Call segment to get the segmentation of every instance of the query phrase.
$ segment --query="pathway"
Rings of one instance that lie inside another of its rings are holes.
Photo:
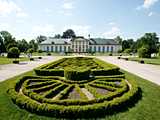
[[[112,57],[110,56],[111,57],[101,56],[96,57],[98,58],[105,61],[116,65],[120,67],[120,68],[132,73],[141,77],[157,84],[160,85],[160,65],[142,64],[138,63],[139,62],[130,61],[126,61],[121,59],[117,59],[117,57],[113,56]]]
[[[93,94],[91,94],[87,89],[83,88],[81,88],[81,91],[86,95],[89,100],[95,99],[94,98]]]
[[[56,56],[42,56],[42,59],[35,59],[35,61],[28,61],[20,62],[20,64],[10,64],[0,65],[0,81],[3,81],[12,77],[19,75],[23,73],[31,70],[43,64],[48,63],[52,61],[56,60],[60,58],[58,55],[58,57]]]

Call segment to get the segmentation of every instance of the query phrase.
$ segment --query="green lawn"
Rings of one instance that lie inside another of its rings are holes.
[[[142,91],[142,99],[137,102],[134,107],[130,108],[126,111],[114,114],[100,119],[113,120],[159,120],[160,118],[160,86],[157,85],[141,78],[127,72],[125,72],[126,74],[126,78],[136,80],[138,84]],[[6,93],[7,89],[14,85],[14,84],[18,79],[24,75],[31,75],[35,74],[31,71],[24,74],[10,79],[0,83],[0,120],[56,120],[56,118],[47,117],[43,116],[39,116],[35,114],[32,114],[26,111],[19,108],[14,104],[12,102],[10,98]]]
[[[0,64],[11,64],[13,60],[14,60],[16,59],[4,57],[1,56],[0,59]],[[30,59],[26,57],[21,57],[17,59],[15,60],[23,61],[28,61]]]
[[[145,63],[148,64],[160,65],[160,57],[147,58],[143,58],[133,57],[129,57],[129,60],[133,61],[137,61],[144,60]]]

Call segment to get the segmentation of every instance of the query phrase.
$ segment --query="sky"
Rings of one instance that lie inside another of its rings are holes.
[[[0,31],[5,30],[9,31],[17,39],[22,39],[24,38],[28,40],[35,39],[38,35],[53,36],[58,33],[61,34],[67,29],[72,29],[75,31],[76,35],[88,37],[88,33],[92,37],[110,38],[114,38],[119,35],[124,39],[132,38],[136,40],[142,36],[147,32],[156,32],[160,37],[160,0],[0,0]]]

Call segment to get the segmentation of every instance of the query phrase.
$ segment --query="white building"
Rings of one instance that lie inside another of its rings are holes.
[[[122,49],[122,46],[117,43],[113,39],[109,39],[95,38],[86,39],[83,37],[78,37],[70,39],[65,39],[61,38],[59,39],[50,37],[46,39],[48,40],[43,41],[40,45],[39,43],[39,50],[50,52],[75,52],[79,53],[94,52],[116,52],[121,49]]]

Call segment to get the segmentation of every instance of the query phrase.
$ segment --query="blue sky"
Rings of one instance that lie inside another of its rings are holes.
[[[160,36],[160,0],[0,0],[0,30],[7,30],[11,33],[18,39],[24,38],[28,40],[32,39],[39,35],[53,36],[58,33],[62,34],[62,32],[69,28],[73,29],[78,35],[82,35],[86,37],[91,33],[91,37],[98,37],[113,38],[120,34],[124,39],[131,38],[137,39],[147,32],[155,32]]]

